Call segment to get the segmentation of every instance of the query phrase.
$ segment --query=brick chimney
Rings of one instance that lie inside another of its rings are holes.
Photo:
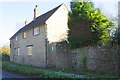
[[[29,22],[26,18],[25,25],[25,27],[28,23],[29,25]]]
[[[38,11],[37,4],[34,9],[34,20],[37,16],[38,18]]]

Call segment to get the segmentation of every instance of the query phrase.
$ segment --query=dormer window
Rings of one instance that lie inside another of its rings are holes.
[[[36,35],[40,33],[39,27],[35,28],[34,29],[34,35]]]
[[[27,36],[25,31],[23,34],[23,38],[26,38]]]
[[[18,38],[17,35],[15,39],[17,42]]]

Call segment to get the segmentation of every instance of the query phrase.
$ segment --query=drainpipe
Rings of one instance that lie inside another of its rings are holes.
[[[45,47],[46,59],[46,69],[48,66],[48,45],[47,42],[48,44],[47,40],[48,41],[46,37],[45,42]]]
[[[14,61],[15,52],[14,46],[14,42],[12,40],[11,44],[12,42],[10,50],[14,51],[14,52],[9,54],[11,55],[12,54],[13,59],[13,63]],[[12,47],[12,45],[13,45],[13,46]],[[12,51],[10,51],[10,52],[11,52]]]
[[[45,48],[46,60],[45,65],[46,63],[46,68],[48,68],[48,44],[47,31],[47,24],[45,24],[45,34],[46,32],[45,39]]]

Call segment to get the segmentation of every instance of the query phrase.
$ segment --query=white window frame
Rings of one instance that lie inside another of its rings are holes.
[[[32,55],[33,51],[33,47],[32,46],[28,46],[27,48],[28,52],[28,55]],[[31,52],[29,51],[30,49],[31,47]]]
[[[34,35],[38,35],[40,32],[39,27],[35,27],[37,28],[34,28],[34,32],[33,33]]]
[[[17,48],[17,55],[20,55],[20,48]]]
[[[15,40],[18,41],[18,37],[16,35]]]
[[[23,32],[23,38],[25,39],[27,36],[26,32]]]

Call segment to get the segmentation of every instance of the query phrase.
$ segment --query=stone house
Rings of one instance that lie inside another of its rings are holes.
[[[48,57],[51,57],[47,55],[52,54],[52,51],[50,54],[47,47],[53,51],[55,50],[55,47],[53,46],[49,46],[51,47],[47,46],[52,43],[57,42],[65,41],[67,40],[68,30],[69,30],[67,25],[68,19],[68,12],[69,12],[65,4],[62,4],[42,15],[38,16],[38,11],[37,4],[34,10],[34,20],[29,23],[26,20],[25,22],[25,26],[23,27],[14,34],[10,39],[10,60],[17,63],[24,64],[28,64],[36,66],[44,67],[48,65]]]

